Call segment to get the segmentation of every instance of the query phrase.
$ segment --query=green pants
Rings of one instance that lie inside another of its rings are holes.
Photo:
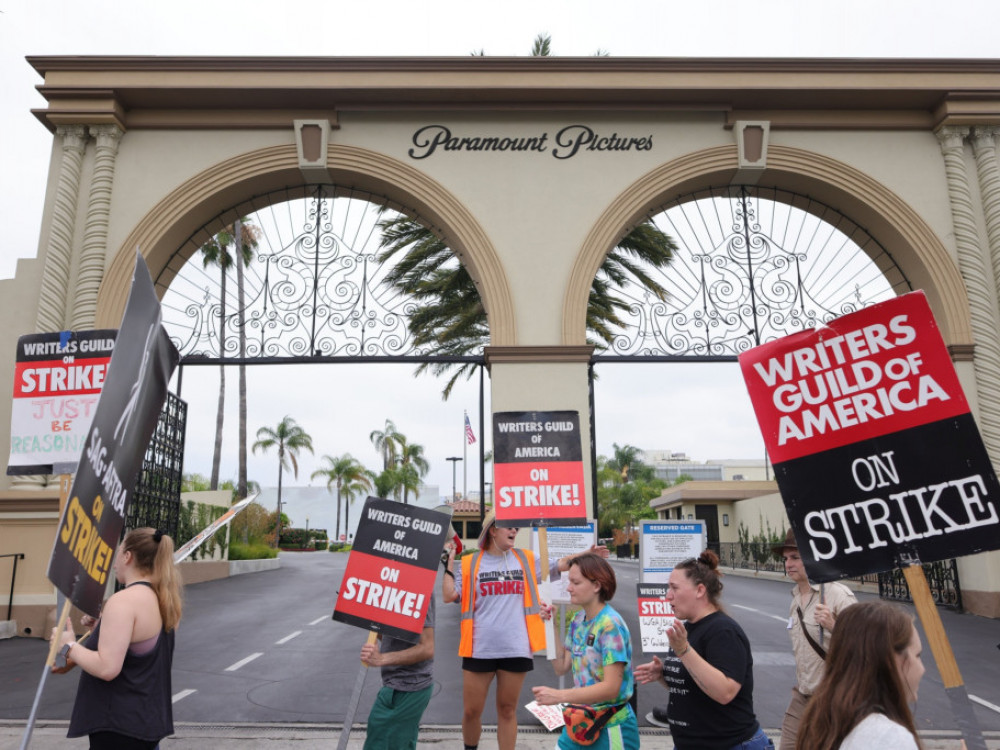
[[[416,748],[421,717],[431,698],[432,686],[413,692],[405,692],[386,687],[381,688],[369,715],[364,750],[412,750]]]

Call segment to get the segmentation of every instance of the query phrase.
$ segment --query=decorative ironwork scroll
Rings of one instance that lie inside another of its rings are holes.
[[[193,236],[175,255],[160,278],[170,283],[163,299],[164,323],[185,362],[204,360],[254,361],[347,358],[422,357],[428,353],[416,350],[406,324],[413,305],[384,280],[389,266],[378,263],[380,233],[377,225],[387,206],[386,200],[366,193],[337,193],[334,188],[319,186],[292,193],[266,196],[216,219]],[[243,267],[238,269],[234,235],[238,217],[244,243],[249,233],[255,242]],[[225,269],[216,257],[205,262],[204,248],[227,243]]]
[[[637,285],[624,294],[632,301],[624,325],[608,350],[599,353],[596,359],[618,360],[625,359],[667,360],[671,359],[732,360],[743,350],[799,330],[811,328],[831,319],[912,289],[887,251],[862,228],[834,210],[806,197],[782,191],[745,186],[728,186],[679,197],[652,213],[650,221],[675,240],[678,250],[671,264],[653,273],[668,292],[666,300],[657,299]]]

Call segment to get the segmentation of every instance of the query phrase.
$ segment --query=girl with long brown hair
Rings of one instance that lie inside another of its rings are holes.
[[[151,528],[139,528],[129,532],[119,546],[114,563],[116,578],[125,587],[107,599],[88,646],[77,643],[69,624],[60,637],[63,645],[68,645],[68,656],[82,671],[67,737],[89,736],[91,750],[152,750],[161,739],[173,733],[171,671],[175,630],[182,615],[181,582],[173,561],[174,545],[169,536]]]
[[[919,635],[909,614],[898,607],[878,600],[850,606],[841,613],[831,638],[823,678],[807,707],[802,719],[796,745],[801,750],[859,750],[863,748],[879,748],[883,750],[917,750],[921,747],[909,703],[916,701],[920,679],[924,673]]]

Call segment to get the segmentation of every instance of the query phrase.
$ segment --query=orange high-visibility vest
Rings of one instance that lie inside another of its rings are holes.
[[[531,652],[535,652],[546,649],[546,643],[544,623],[541,618],[533,552],[516,548],[511,550],[524,571],[524,614]],[[473,622],[476,591],[476,577],[484,551],[479,551],[462,559],[462,582],[459,656],[466,657],[473,657]]]

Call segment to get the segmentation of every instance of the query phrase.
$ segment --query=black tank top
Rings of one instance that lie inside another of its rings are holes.
[[[171,668],[174,645],[174,632],[162,630],[154,649],[139,656],[127,651],[120,674],[108,682],[82,671],[67,736],[71,738],[83,736],[102,731],[109,731],[144,740],[158,742],[173,733]],[[97,648],[100,636],[100,622],[92,634],[93,648]],[[149,584],[144,581],[132,585]]]

